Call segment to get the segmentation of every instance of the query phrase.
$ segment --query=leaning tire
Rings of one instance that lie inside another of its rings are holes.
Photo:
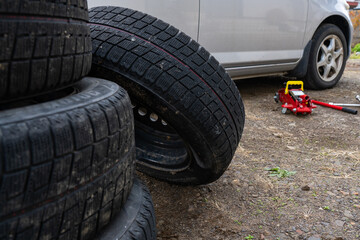
[[[75,93],[59,99],[0,112],[0,146],[1,150],[0,167],[0,239],[88,239],[109,222],[121,208],[127,198],[132,186],[135,158],[135,150],[133,120],[132,111],[129,98],[124,89],[109,81],[91,78],[85,78],[74,86]]]
[[[155,214],[151,196],[145,184],[136,178],[135,178],[133,187],[131,191],[128,199],[121,211],[111,222],[99,235],[96,239],[101,240],[129,240],[133,239],[140,240],[156,240],[156,227]]]
[[[238,89],[218,61],[196,42],[182,32],[166,23],[149,15],[129,9],[114,7],[96,7],[89,12],[91,34],[93,41],[93,58],[92,75],[102,77],[117,82],[127,90],[135,107],[136,144],[137,150],[138,169],[154,177],[172,182],[184,184],[202,184],[214,181],[220,177],[229,165],[240,140],[244,124],[244,113],[243,104]]]
[[[88,21],[87,4],[86,0],[45,1],[39,0],[13,0],[11,1],[1,1],[0,6],[0,43],[1,47],[0,54],[0,102],[3,102],[39,94],[66,87],[79,80],[89,72],[91,67],[91,41],[89,29],[86,23]]]
[[[347,43],[344,34],[336,25],[330,24],[324,24],[317,30],[313,38],[309,59],[308,71],[304,79],[305,87],[312,89],[324,89],[334,87],[340,79],[344,71],[348,54],[347,47]]]

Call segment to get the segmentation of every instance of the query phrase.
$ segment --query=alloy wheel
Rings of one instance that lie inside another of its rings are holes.
[[[338,36],[334,35],[328,35],[322,42],[319,47],[317,55],[317,71],[321,79],[327,82],[331,82],[337,77],[341,70],[344,63],[344,51],[343,44],[341,40]]]

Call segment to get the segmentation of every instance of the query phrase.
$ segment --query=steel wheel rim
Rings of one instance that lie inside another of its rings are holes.
[[[322,80],[326,82],[330,82],[334,80],[339,74],[342,68],[344,60],[344,49],[343,44],[341,40],[338,36],[334,35],[328,35],[322,42],[319,47],[317,55],[317,72],[319,76]]]
[[[154,169],[165,171],[170,171],[174,173],[183,171],[187,169],[193,159],[197,160],[197,156],[195,152],[181,137],[174,128],[167,123],[163,118],[150,108],[144,105],[138,103],[132,98],[132,105],[134,113],[136,148],[136,157],[139,164],[145,165]],[[145,150],[150,147],[152,151]]]

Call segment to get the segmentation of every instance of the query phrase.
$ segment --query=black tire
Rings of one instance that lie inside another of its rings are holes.
[[[155,214],[151,196],[146,186],[139,179],[135,178],[133,187],[131,191],[128,199],[121,211],[111,222],[108,226],[106,226],[100,234],[94,239],[103,240],[156,240],[156,225]]]
[[[325,89],[333,87],[337,84],[341,77],[344,71],[348,54],[347,42],[343,33],[340,28],[335,25],[331,24],[322,24],[315,33],[313,39],[313,43],[310,50],[308,70],[304,80],[304,84],[306,88],[313,89]],[[330,74],[325,77],[325,67],[327,66],[317,68],[317,64],[320,60],[323,53],[320,49],[321,45],[326,45],[331,42],[326,39],[332,36],[336,36],[342,44],[343,54],[335,59],[333,54],[324,54],[325,58],[324,60],[330,62],[326,64],[330,66],[331,60],[336,60],[340,63],[341,60],[341,65],[338,70],[335,71],[334,68],[331,68]]]
[[[88,25],[87,0],[12,0],[1,0],[0,7],[0,102],[4,102],[35,95],[66,87],[79,80],[89,72],[91,67],[91,40]]]
[[[182,32],[166,23],[149,15],[134,10],[116,7],[99,7],[89,10],[91,35],[93,40],[93,58],[92,75],[99,76],[117,82],[128,91],[135,107],[136,144],[137,150],[138,169],[154,177],[171,182],[183,184],[202,184],[214,181],[220,177],[229,165],[240,140],[244,124],[244,109],[240,94],[236,86],[224,69],[213,56],[196,42]]]
[[[129,97],[125,91],[114,83],[100,79],[86,78],[72,87],[78,92],[58,99],[46,102],[8,110],[0,111],[0,239],[88,239],[109,222],[112,217],[118,212],[127,198],[132,186],[135,158],[134,128],[132,111]]]
[[[1,0],[0,5],[0,14],[13,14],[25,16],[27,15],[52,17],[61,18],[65,18],[82,20],[87,21],[88,19],[88,9],[87,0]]]

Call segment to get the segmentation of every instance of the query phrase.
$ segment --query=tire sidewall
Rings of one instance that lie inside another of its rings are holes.
[[[336,25],[330,24],[323,24],[317,31],[314,36],[310,54],[309,59],[309,65],[308,72],[306,77],[311,84],[313,88],[320,89],[324,89],[334,87],[340,79],[342,75],[345,68],[346,62],[346,58],[348,54],[347,47],[347,43],[344,35],[340,29]],[[343,59],[343,63],[341,68],[337,76],[333,81],[327,82],[321,79],[318,73],[317,68],[317,64],[318,50],[321,44],[325,38],[330,35],[336,35],[341,41],[343,45],[343,52],[344,50]]]

